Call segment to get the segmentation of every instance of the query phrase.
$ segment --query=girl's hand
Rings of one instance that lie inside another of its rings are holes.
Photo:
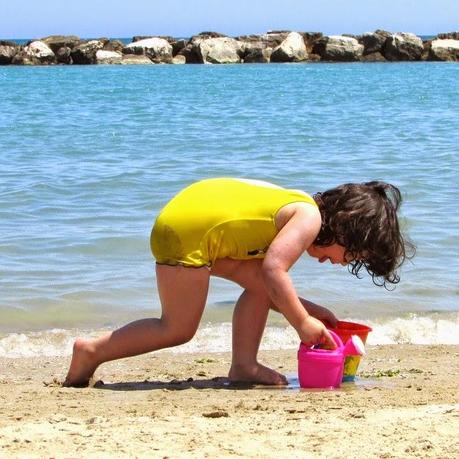
[[[331,349],[336,349],[336,344],[334,340],[322,322],[311,316],[308,316],[304,321],[301,326],[297,331],[300,338],[303,343],[307,346],[311,346],[319,344],[323,344],[326,348]]]

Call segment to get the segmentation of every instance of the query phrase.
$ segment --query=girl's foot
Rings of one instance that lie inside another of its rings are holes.
[[[250,365],[242,365],[232,364],[228,376],[231,381],[236,382],[248,382],[266,385],[287,385],[288,383],[286,377],[280,373],[276,371],[258,363]]]
[[[64,387],[86,387],[88,384],[90,379],[93,375],[98,365],[95,359],[94,350],[89,340],[77,339],[74,344],[73,349],[73,353],[71,363],[65,380],[63,384]]]

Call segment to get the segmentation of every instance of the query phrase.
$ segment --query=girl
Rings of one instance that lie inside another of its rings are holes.
[[[257,362],[257,353],[270,308],[282,313],[306,345],[323,344],[334,349],[335,345],[325,325],[333,326],[337,320],[331,311],[298,297],[288,271],[304,252],[322,263],[329,261],[334,264],[349,265],[352,273],[357,276],[361,268],[366,268],[376,284],[385,285],[400,281],[396,271],[406,257],[408,245],[401,235],[397,215],[402,196],[395,186],[381,182],[343,185],[312,197],[301,191],[281,188],[266,182],[228,178],[218,178],[200,181],[182,190],[161,211],[151,232],[151,248],[156,260],[156,278],[162,309],[161,317],[138,320],[102,337],[90,340],[78,339],[74,345],[72,361],[64,385],[71,386],[85,386],[100,363],[182,344],[190,340],[196,332],[206,303],[210,276],[218,276],[239,284],[244,290],[236,304],[233,315],[232,358],[229,379],[271,385],[286,385],[286,377]]]

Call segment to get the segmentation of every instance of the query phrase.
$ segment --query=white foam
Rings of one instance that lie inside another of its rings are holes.
[[[73,343],[77,337],[82,335],[82,331],[76,330],[52,329],[48,331],[24,333],[14,333],[8,334],[0,339],[0,357],[10,358],[43,356],[48,357],[64,356],[71,355]],[[89,335],[94,336],[94,332]]]
[[[363,322],[374,328],[367,338],[367,345],[404,344],[435,345],[441,344],[459,344],[459,313],[451,313],[446,315],[420,316],[414,315],[404,318],[399,318],[376,321],[363,321],[359,319],[347,319],[351,321]],[[57,356],[67,356],[71,354],[74,340],[79,336],[94,337],[107,332],[107,330],[91,330],[93,331],[53,329],[48,331],[25,333],[11,333],[0,338],[0,357],[10,358],[44,356],[50,357]],[[177,353],[204,352],[231,352],[231,323],[224,323],[202,324],[195,337],[187,344],[167,350]],[[268,326],[265,331],[261,345],[261,350],[293,349],[298,347],[299,341],[297,334],[292,327],[278,326]]]
[[[444,319],[425,316],[418,316],[414,315],[409,318],[399,318],[388,321],[385,323],[368,323],[373,328],[373,332],[369,334],[367,344],[383,345],[386,344],[411,344],[430,345],[447,344],[451,345],[455,344],[459,344],[459,314],[454,318]]]

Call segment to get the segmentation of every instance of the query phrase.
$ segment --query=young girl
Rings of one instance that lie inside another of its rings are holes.
[[[397,213],[402,196],[395,186],[381,182],[343,185],[312,197],[302,191],[286,189],[261,181],[228,178],[218,178],[200,181],[182,190],[161,211],[151,232],[151,247],[156,260],[156,278],[162,309],[161,317],[138,320],[102,337],[90,340],[78,339],[74,345],[72,361],[64,384],[68,386],[85,386],[100,363],[187,343],[197,330],[206,303],[210,276],[222,277],[238,284],[244,289],[236,304],[233,315],[232,360],[229,376],[232,381],[247,381],[270,385],[286,384],[285,376],[257,362],[257,353],[270,308],[281,312],[295,329],[303,342],[309,345],[321,343],[334,349],[335,345],[324,323],[333,327],[337,320],[331,311],[298,297],[288,271],[305,251],[321,263],[328,262],[348,266],[356,277],[363,266],[376,284],[383,285],[400,281],[396,271],[407,256],[406,248],[413,247],[404,241],[399,228]]]

